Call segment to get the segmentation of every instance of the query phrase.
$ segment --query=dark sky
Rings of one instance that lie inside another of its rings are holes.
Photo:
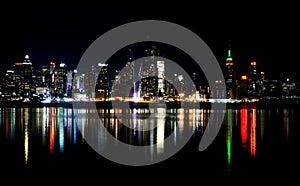
[[[1,6],[2,10],[0,15],[1,27],[0,31],[1,47],[1,63],[0,70],[2,74],[17,61],[22,61],[25,54],[29,54],[35,69],[39,69],[42,64],[47,64],[52,60],[57,62],[64,61],[70,70],[76,68],[81,56],[90,44],[102,34],[117,26],[133,21],[149,19],[165,20],[179,24],[198,34],[209,46],[223,67],[225,63],[228,41],[231,40],[232,53],[234,61],[238,66],[239,73],[246,73],[248,64],[253,60],[257,61],[260,68],[267,72],[267,78],[281,78],[287,75],[300,79],[298,71],[296,66],[299,60],[299,43],[300,39],[299,32],[299,12],[295,5],[273,4],[267,4],[263,6],[249,1],[241,5],[226,4],[222,5],[216,4],[209,5],[203,4],[183,4],[161,5],[155,1],[136,4],[139,8],[127,5],[120,5],[110,6],[103,4],[91,4],[74,1],[62,1],[58,3],[51,1],[44,1],[39,4],[34,4],[27,1],[21,4],[12,2],[10,6]]]

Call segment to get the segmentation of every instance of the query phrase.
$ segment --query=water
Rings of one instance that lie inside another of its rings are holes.
[[[88,114],[95,111],[83,109],[75,111],[68,107],[45,107],[43,108],[0,108],[0,159],[2,176],[23,177],[50,176],[70,174],[74,176],[97,175],[106,170],[114,169],[115,173],[130,174],[135,172],[141,174],[149,170],[154,173],[166,172],[186,174],[193,179],[204,179],[208,176],[231,178],[240,177],[253,178],[283,178],[289,179],[297,175],[299,166],[300,128],[300,110],[294,109],[263,109],[255,108],[229,109],[225,110],[225,119],[218,135],[211,145],[203,152],[198,151],[199,142],[206,127],[208,118],[213,111],[206,109],[192,109],[188,110],[178,109],[167,109],[167,117],[158,117],[155,122],[159,121],[165,124],[151,131],[139,131],[143,125],[143,120],[133,117],[126,120],[132,129],[124,126],[115,116],[115,112],[132,112],[128,110],[99,109],[98,112],[107,130],[117,139],[125,143],[137,145],[161,144],[151,151],[150,155],[154,157],[158,154],[165,152],[163,140],[175,131],[179,136],[184,127],[188,127],[195,131],[188,143],[177,153],[165,161],[153,165],[142,167],[131,167],[115,163],[102,157],[89,146],[81,132],[85,130],[90,119]],[[134,111],[141,117],[147,117],[147,111],[142,109]],[[82,116],[78,120],[78,124],[74,118],[74,112],[80,112]],[[106,137],[102,136],[99,144],[105,144]],[[179,137],[174,137],[173,144],[178,143]],[[183,120],[187,121],[187,125],[182,125]],[[145,175],[151,176],[150,172]]]

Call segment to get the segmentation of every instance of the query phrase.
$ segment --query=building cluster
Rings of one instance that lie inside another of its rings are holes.
[[[300,98],[300,82],[294,81],[288,78],[284,80],[271,79],[267,79],[264,71],[258,71],[258,62],[254,61],[249,62],[248,69],[248,74],[240,74],[238,69],[236,68],[231,53],[230,48],[228,51],[228,55],[226,59],[224,77],[225,75],[226,92],[226,96],[228,99],[239,100],[248,100],[271,99],[279,99]]]
[[[78,74],[76,69],[69,71],[67,69],[67,65],[61,61],[57,67],[55,61],[52,61],[47,65],[43,65],[40,70],[34,70],[32,63],[28,55],[26,55],[23,62],[17,62],[14,64],[12,69],[7,70],[1,80],[0,89],[0,102],[13,101],[28,102],[33,100],[55,102],[55,101],[72,100],[76,97],[76,99],[87,99],[92,97],[103,98],[108,97],[109,85],[108,78],[107,65],[100,64],[95,68],[93,67],[90,72],[83,74]],[[90,87],[96,87],[96,91],[92,91]],[[97,71],[99,67],[101,70]],[[97,73],[100,71],[100,74]]]
[[[108,64],[102,64],[100,63],[96,66],[92,66],[90,71],[84,74],[78,74],[76,69],[68,72],[66,64],[63,62],[56,64],[53,60],[47,65],[42,66],[41,70],[34,70],[30,59],[27,54],[23,62],[16,62],[11,69],[7,70],[5,74],[1,79],[0,90],[0,101],[28,101],[37,100],[41,101],[86,100],[93,99],[102,101],[108,100],[114,96],[119,99],[138,99],[140,100],[161,98],[170,101],[178,99],[184,95],[191,101],[198,101],[217,98],[221,96],[233,100],[242,100],[277,99],[298,98],[300,95],[300,82],[292,81],[288,78],[284,81],[266,79],[264,71],[259,71],[257,62],[253,61],[249,62],[248,74],[239,74],[229,49],[225,64],[224,73],[226,88],[222,87],[221,91],[211,92],[209,85],[199,84],[197,77],[197,72],[192,73],[190,78],[194,81],[196,89],[196,95],[186,95],[186,78],[183,74],[173,73],[171,78],[166,79],[166,62],[157,56],[159,55],[155,46],[145,51],[145,61],[139,65],[132,63],[133,59],[131,51],[125,67],[126,71],[120,71],[116,70],[114,78],[109,79],[108,68]],[[219,86],[224,83],[216,79],[214,86]],[[130,91],[124,86],[132,85]]]

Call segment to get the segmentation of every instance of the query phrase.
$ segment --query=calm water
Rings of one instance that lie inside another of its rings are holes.
[[[199,142],[206,126],[208,117],[213,111],[205,109],[193,109],[189,110],[175,109],[168,109],[165,117],[155,119],[165,124],[151,131],[139,131],[140,127],[143,127],[143,120],[134,117],[124,121],[131,125],[132,129],[125,127],[115,116],[115,112],[130,112],[130,110],[122,111],[103,109],[98,110],[107,130],[119,140],[129,144],[138,145],[146,145],[159,143],[176,130],[179,136],[183,127],[189,127],[195,131],[188,143],[175,155],[163,162],[145,167],[129,167],[112,162],[104,158],[97,153],[88,145],[78,127],[84,131],[89,120],[89,113],[94,111],[84,109],[75,111],[71,108],[57,107],[45,107],[43,108],[0,108],[0,159],[2,176],[42,176],[71,174],[75,176],[80,175],[99,174],[105,170],[112,168],[126,173],[127,170],[140,172],[148,170],[159,171],[171,171],[176,174],[187,173],[193,179],[202,179],[208,176],[241,177],[254,178],[259,177],[268,178],[277,177],[289,179],[297,174],[299,166],[300,130],[300,110],[284,109],[226,109],[225,114],[225,119],[218,135],[211,145],[203,152],[198,151]],[[160,153],[164,153],[164,147],[163,143],[152,150],[151,155],[155,156]],[[147,116],[147,110],[136,110],[140,117]],[[78,111],[81,115],[77,124],[73,113]],[[100,143],[105,145],[105,135]],[[188,125],[184,126],[180,123],[187,121]],[[174,145],[179,138],[173,138]]]

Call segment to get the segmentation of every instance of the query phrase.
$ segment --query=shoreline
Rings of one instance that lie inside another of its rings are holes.
[[[154,105],[153,107],[159,107],[163,108],[172,109],[180,108],[184,107],[183,104],[188,104],[188,108],[211,109],[212,104],[226,104],[226,109],[239,109],[243,108],[254,109],[276,109],[281,108],[286,109],[284,108],[291,109],[300,109],[300,102],[296,101],[260,101],[256,102],[250,102],[228,103],[213,103],[209,102],[189,103],[184,102],[182,103],[179,102],[167,103],[161,102],[162,103],[150,103]],[[109,109],[113,108],[112,103],[108,101],[90,102],[79,101],[77,102],[63,102],[53,103],[31,102],[0,102],[0,108],[27,108],[25,107],[31,108],[54,107],[69,107],[73,108],[73,104],[76,104],[77,109],[81,107],[83,108],[90,107],[95,104],[97,108],[104,108]],[[137,108],[149,108],[149,103],[137,103],[132,102],[128,102],[130,109]]]

